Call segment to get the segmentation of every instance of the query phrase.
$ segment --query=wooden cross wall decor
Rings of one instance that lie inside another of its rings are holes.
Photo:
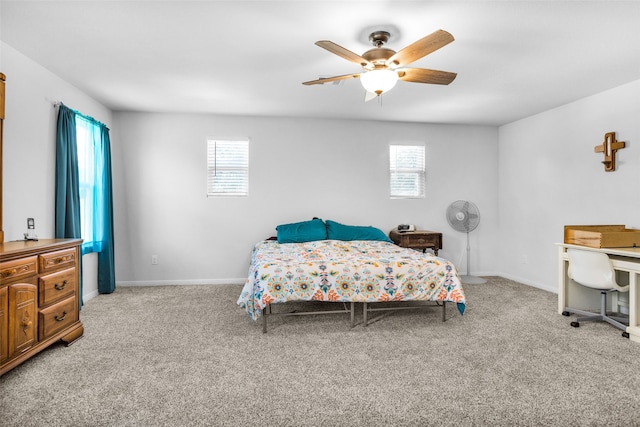
[[[615,171],[616,163],[616,157],[615,155],[617,150],[620,149],[625,148],[625,142],[616,141],[615,136],[615,132],[609,132],[605,134],[603,144],[595,147],[595,153],[604,153],[604,159],[603,163],[606,171]]]

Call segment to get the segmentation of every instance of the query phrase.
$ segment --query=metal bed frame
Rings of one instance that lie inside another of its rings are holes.
[[[262,332],[267,334],[267,316],[296,316],[307,315],[330,314],[339,314],[348,313],[350,316],[350,326],[352,329],[355,325],[355,302],[331,302],[323,301],[323,303],[338,304],[343,304],[343,308],[334,310],[293,311],[287,312],[273,312],[272,307],[276,304],[272,304],[262,309]],[[388,302],[377,302],[373,303],[363,302],[363,326],[366,327],[369,323],[369,313],[375,312],[392,311],[433,308],[433,305],[424,305],[424,304],[409,306],[383,307],[370,307],[371,304],[384,304]],[[442,311],[442,322],[446,322],[446,301],[441,301]],[[318,301],[296,301],[295,303],[314,302]],[[436,306],[440,306],[440,302],[436,301]],[[409,302],[417,302],[415,301],[406,301]]]
[[[355,324],[355,302],[350,302],[348,308],[346,302],[342,302],[344,308],[340,310],[326,310],[304,311],[278,312],[273,312],[272,309],[273,303],[262,309],[262,332],[267,333],[267,316],[295,316],[306,315],[329,314],[333,314],[350,313],[350,326],[353,328]],[[316,301],[295,301],[296,303],[301,302],[318,302]],[[339,302],[328,302],[332,304],[341,303]],[[323,303],[327,303],[327,301],[323,301]]]
[[[368,313],[372,312],[387,311],[394,311],[414,309],[423,309],[433,307],[433,305],[426,306],[421,304],[421,305],[408,306],[390,307],[381,307],[377,308],[369,307],[369,304],[383,304],[386,302],[379,302],[371,303],[363,302],[363,325],[366,327],[369,321],[368,318]],[[442,322],[446,321],[446,301],[442,301]],[[440,305],[438,301],[436,301],[436,306]]]

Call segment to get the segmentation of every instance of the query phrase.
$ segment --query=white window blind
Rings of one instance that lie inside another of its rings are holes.
[[[420,145],[390,145],[390,194],[391,198],[425,198],[425,193],[426,172],[425,167],[425,147]]]
[[[209,139],[207,142],[207,196],[247,196],[249,188],[249,140],[221,140]]]

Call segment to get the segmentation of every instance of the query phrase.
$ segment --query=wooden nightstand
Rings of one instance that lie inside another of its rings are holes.
[[[438,256],[438,250],[442,248],[442,233],[425,230],[418,230],[414,231],[400,232],[396,229],[392,229],[389,236],[393,242],[399,246],[423,251],[424,253],[428,247],[433,250],[435,255]]]

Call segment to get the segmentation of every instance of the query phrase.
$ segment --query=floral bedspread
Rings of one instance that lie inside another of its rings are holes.
[[[249,274],[237,303],[256,321],[262,313],[262,309],[271,304],[291,301],[376,302],[422,300],[455,302],[462,315],[466,306],[466,298],[455,266],[447,260],[410,249],[402,248],[391,243],[376,241],[350,241],[323,240],[314,242],[280,244],[275,241],[263,241],[256,244],[253,250]]]

